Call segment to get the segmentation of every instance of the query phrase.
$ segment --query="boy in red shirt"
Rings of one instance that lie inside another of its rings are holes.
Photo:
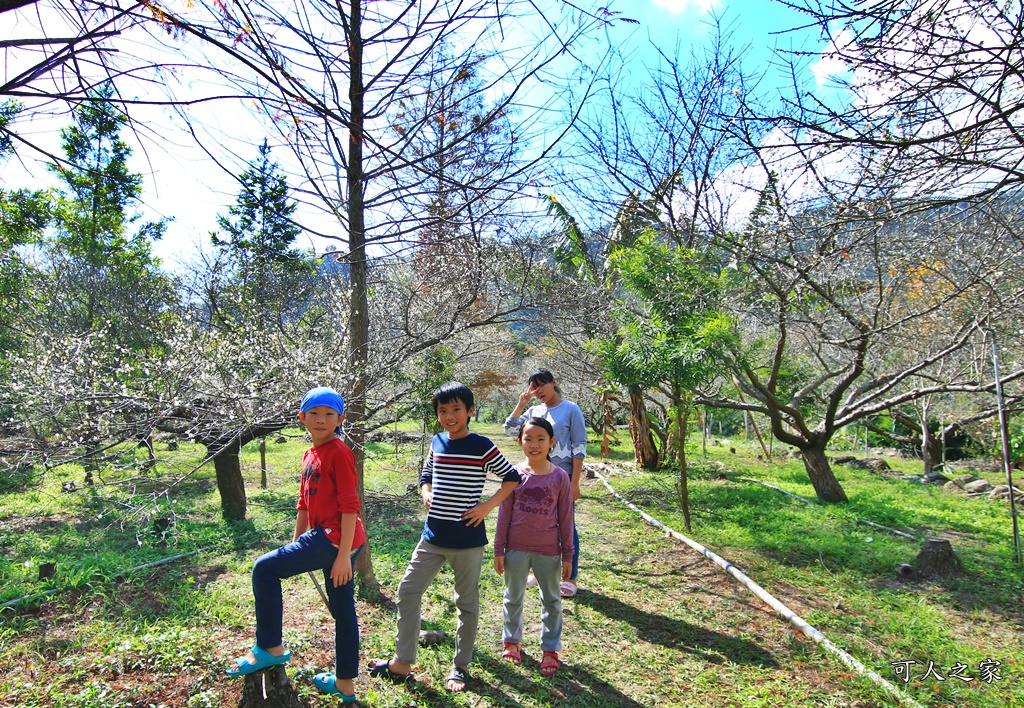
[[[282,607],[281,579],[307,572],[322,569],[332,615],[336,621],[336,673],[320,673],[312,680],[323,693],[339,697],[345,704],[356,701],[353,680],[358,674],[359,635],[354,599],[353,564],[366,541],[366,534],[360,517],[354,454],[338,437],[344,414],[344,399],[331,387],[318,387],[307,392],[301,401],[299,417],[312,438],[312,447],[303,455],[301,488],[297,504],[297,516],[292,543],[260,557],[253,566],[252,581],[256,610],[256,643],[247,655],[239,658],[227,672],[231,676],[240,676],[289,661],[290,653],[282,646]]]

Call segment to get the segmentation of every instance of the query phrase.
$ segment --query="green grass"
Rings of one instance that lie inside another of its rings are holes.
[[[848,505],[805,504],[739,477],[755,478],[813,500],[814,493],[800,462],[761,463],[713,449],[716,465],[696,460],[690,486],[695,522],[691,536],[737,564],[765,588],[774,593],[825,634],[881,674],[895,680],[893,662],[913,660],[912,678],[924,674],[930,660],[944,669],[961,662],[975,669],[985,658],[1001,661],[1002,681],[964,683],[956,680],[901,683],[921,700],[936,705],[1003,706],[1024,704],[1024,695],[1017,680],[1024,665],[1024,645],[1020,642],[1021,604],[1024,599],[1024,572],[1014,561],[1007,504],[955,495],[939,488],[837,466],[836,474],[851,500]],[[908,583],[897,581],[894,569],[900,563],[913,563],[922,544],[857,523],[858,518],[927,536],[950,538],[967,571],[961,576]],[[682,514],[671,507],[671,480],[662,473],[615,476],[615,488],[661,521],[682,530]],[[913,461],[900,461],[909,472]]]
[[[58,588],[62,591],[18,606],[0,615],[0,705],[33,707],[216,706],[237,704],[241,682],[221,680],[222,667],[252,642],[252,606],[249,573],[253,559],[290,538],[303,440],[292,430],[288,442],[267,444],[268,488],[261,490],[258,445],[242,450],[250,512],[246,521],[228,525],[221,518],[212,468],[195,468],[202,449],[184,446],[172,453],[159,446],[157,468],[142,471],[139,451],[121,451],[117,467],[102,471],[102,486],[84,487],[81,467],[58,468],[8,486],[0,495],[0,601]],[[841,467],[835,469],[851,501],[843,506],[805,504],[739,477],[755,478],[812,499],[814,495],[800,462],[759,462],[752,448],[737,443],[711,448],[706,460],[693,448],[690,486],[694,523],[690,536],[727,558],[843,648],[929,706],[1021,706],[1023,571],[1013,562],[1006,505],[953,495],[933,487]],[[482,613],[471,691],[454,697],[442,689],[453,650],[452,641],[419,651],[416,686],[396,688],[361,676],[357,683],[361,704],[376,706],[545,706],[556,702],[576,706],[889,706],[894,700],[815,646],[702,556],[640,522],[637,516],[592,479],[578,508],[583,551],[580,595],[565,604],[565,669],[550,680],[538,675],[539,648],[533,633],[540,616],[536,596],[527,603],[523,667],[500,661],[501,581],[486,559],[481,581]],[[365,515],[382,599],[362,598],[359,605],[363,659],[388,656],[393,652],[395,591],[422,527],[422,507],[416,487],[422,447],[384,442],[367,445]],[[327,705],[307,680],[333,664],[333,623],[308,579],[296,578],[287,585],[285,639],[294,655],[288,673],[312,705]],[[614,450],[607,476],[618,491],[653,516],[682,532],[682,514],[675,509],[674,472],[643,473],[621,463],[632,458],[622,445]],[[921,545],[857,523],[857,517],[931,537],[948,536],[968,572],[956,578],[905,583],[895,580],[895,565],[912,562]],[[451,575],[446,569],[423,598],[424,629],[456,630]],[[1001,661],[999,682],[919,681],[930,659],[945,673],[954,662],[976,667],[988,658]],[[514,462],[522,456],[497,425],[472,424],[472,430],[492,437]],[[154,569],[125,572],[140,564],[203,548],[197,555]],[[907,685],[897,679],[891,661],[916,661]],[[55,560],[57,577],[39,582],[38,565]],[[916,471],[913,461],[896,461],[904,472]],[[173,522],[161,532],[153,520],[170,518]]]

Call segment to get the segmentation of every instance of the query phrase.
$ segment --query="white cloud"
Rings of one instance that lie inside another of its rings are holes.
[[[679,14],[685,11],[691,6],[699,7],[703,12],[707,13],[719,4],[719,0],[652,0],[653,6],[667,10],[673,14]]]
[[[847,66],[836,56],[846,49],[853,43],[853,37],[849,30],[844,29],[833,42],[822,53],[819,60],[811,64],[809,68],[816,80],[818,87],[823,86],[832,78],[848,71]]]

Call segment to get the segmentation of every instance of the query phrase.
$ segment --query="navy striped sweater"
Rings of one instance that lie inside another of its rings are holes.
[[[447,431],[434,436],[419,481],[421,486],[428,483],[432,485],[432,499],[422,537],[426,541],[440,547],[453,548],[473,548],[488,544],[484,523],[472,528],[461,518],[463,513],[480,502],[487,473],[491,473],[503,482],[520,480],[519,474],[489,438],[473,433],[454,440],[449,439]]]

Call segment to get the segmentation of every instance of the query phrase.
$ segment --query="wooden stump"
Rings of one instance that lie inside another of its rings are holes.
[[[310,704],[299,695],[288,679],[284,666],[278,665],[245,676],[238,708],[311,708]]]
[[[929,539],[919,553],[913,565],[921,574],[947,576],[961,573],[963,569],[961,561],[955,554],[949,541],[942,539]]]

